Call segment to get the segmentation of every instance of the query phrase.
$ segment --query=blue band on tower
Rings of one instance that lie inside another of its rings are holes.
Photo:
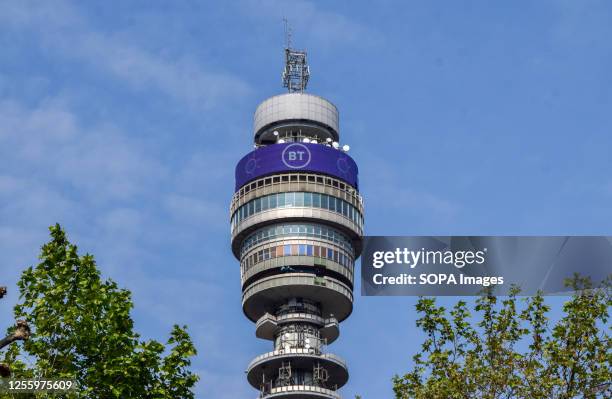
[[[358,167],[354,160],[345,152],[322,144],[300,143],[292,143],[274,144],[254,150],[242,158],[237,165],[235,171],[235,190],[237,191],[245,184],[260,177],[276,173],[299,171],[320,173],[335,177],[358,189]]]

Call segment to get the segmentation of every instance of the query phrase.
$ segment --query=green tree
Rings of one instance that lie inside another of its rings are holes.
[[[39,264],[24,271],[19,281],[20,301],[14,308],[15,317],[25,319],[31,328],[30,339],[18,345],[13,345],[6,351],[4,361],[10,364],[15,377],[75,378],[80,392],[70,396],[76,398],[139,398],[156,399],[194,398],[192,389],[199,378],[189,370],[191,356],[195,356],[196,350],[184,327],[174,326],[166,345],[154,340],[143,341],[134,330],[130,312],[133,306],[130,292],[117,286],[114,281],[102,279],[92,255],[79,256],[76,246],[69,242],[64,231],[58,224],[50,228],[51,241],[43,246]]]
[[[518,288],[504,299],[484,294],[476,300],[473,315],[464,301],[458,301],[450,311],[436,304],[435,298],[420,298],[416,306],[419,317],[416,324],[426,335],[421,352],[413,357],[415,367],[407,375],[393,377],[395,399],[472,399],[533,399],[612,398],[612,354],[608,320],[611,301],[609,280],[598,288],[593,288],[589,280],[577,277],[571,281],[575,294],[563,305],[563,317],[552,326],[548,317],[550,309],[541,295],[523,298],[523,307],[517,298]]]

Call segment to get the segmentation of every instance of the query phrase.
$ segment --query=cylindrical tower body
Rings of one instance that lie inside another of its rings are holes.
[[[299,92],[275,96],[261,103],[255,112],[254,125],[254,141],[256,149],[241,159],[236,168],[236,190],[231,203],[231,223],[232,251],[240,262],[243,312],[256,324],[256,337],[272,341],[272,350],[255,358],[247,367],[247,379],[252,386],[260,391],[260,398],[339,398],[337,390],[348,381],[348,370],[345,361],[325,349],[339,336],[339,323],[351,315],[353,299],[354,264],[361,252],[363,229],[363,202],[358,190],[358,166],[338,144],[339,136],[338,110],[331,102],[317,96]]]

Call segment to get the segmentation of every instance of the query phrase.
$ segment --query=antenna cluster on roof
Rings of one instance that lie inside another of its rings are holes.
[[[302,143],[313,144],[320,144],[339,150],[346,152],[350,151],[350,146],[345,144],[346,145],[340,145],[340,143],[332,140],[330,137],[325,140],[320,140],[316,137],[304,137],[300,139],[298,138],[281,138],[278,131],[274,131],[273,134],[276,140],[276,144],[283,144],[289,142],[297,142],[301,140]]]
[[[286,18],[284,18],[285,32],[285,66],[282,76],[283,86],[287,88],[289,92],[303,92],[306,88],[310,75],[310,71],[306,59],[306,51],[296,50],[291,47],[291,41],[292,31]]]

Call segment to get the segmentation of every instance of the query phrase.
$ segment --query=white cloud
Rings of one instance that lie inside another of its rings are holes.
[[[186,105],[195,110],[207,110],[248,95],[251,90],[249,85],[237,76],[220,71],[216,71],[199,64],[186,54],[177,59],[150,52],[130,44],[126,37],[121,34],[95,31],[89,27],[86,19],[79,14],[78,9],[66,2],[46,2],[36,3],[15,1],[3,6],[0,12],[0,22],[8,28],[37,35],[42,46],[45,50],[60,54],[65,57],[81,61],[90,67],[101,70],[128,84],[133,90],[148,91],[154,90]]]
[[[64,184],[88,194],[88,199],[94,201],[117,198],[130,199],[144,190],[144,186],[164,177],[166,172],[163,166],[153,158],[143,152],[144,148],[143,144],[122,134],[117,128],[107,125],[84,126],[78,124],[76,115],[65,105],[60,106],[57,101],[45,101],[38,106],[29,108],[13,101],[5,101],[0,104],[0,142],[4,165],[15,165],[14,173],[20,175],[37,176],[40,184],[50,183]]]
[[[75,40],[63,41],[60,47],[64,52],[80,58],[95,67],[100,68],[127,82],[134,88],[142,91],[154,88],[176,100],[181,101],[196,109],[209,109],[235,98],[243,97],[249,94],[250,88],[247,83],[236,77],[226,73],[207,71],[187,56],[177,59],[170,60],[158,55],[152,54],[121,42],[120,38],[91,32],[78,36]]]
[[[6,28],[18,29],[25,26],[36,29],[42,29],[46,26],[63,27],[80,25],[80,21],[78,16],[70,3],[62,0],[57,0],[52,2],[28,0],[9,0],[3,2],[0,12],[0,20]]]
[[[116,127],[84,124],[68,106],[57,100],[51,99],[30,107],[16,101],[0,102],[0,155],[2,162],[0,169],[0,263],[5,271],[10,269],[10,279],[5,272],[6,283],[13,283],[19,270],[35,262],[38,248],[48,239],[47,227],[58,222],[67,227],[71,237],[87,239],[90,234],[100,231],[115,240],[130,231],[132,239],[142,226],[142,217],[125,204],[140,199],[155,186],[155,176],[164,176],[165,168],[146,152],[143,145],[129,138]],[[108,245],[114,249],[118,245]]]
[[[0,100],[0,266],[3,272],[1,284],[11,286],[11,296],[1,302],[0,326],[10,324],[10,308],[17,300],[16,280],[25,266],[35,264],[40,246],[49,240],[47,226],[59,222],[66,228],[71,241],[78,245],[81,253],[93,253],[103,274],[133,291],[138,322],[147,324],[147,328],[137,325],[144,338],[165,339],[173,322],[187,323],[201,354],[193,366],[206,365],[201,390],[233,398],[256,392],[243,383],[229,386],[248,361],[239,345],[223,349],[227,334],[220,321],[220,304],[235,301],[235,319],[245,322],[240,312],[240,296],[224,288],[238,283],[238,263],[234,262],[227,246],[220,248],[218,242],[228,240],[228,211],[233,159],[223,150],[196,153],[196,148],[169,162],[164,161],[165,150],[154,127],[145,134],[109,119],[98,121],[81,112],[83,92],[70,83],[59,90],[76,90],[77,96],[51,95],[43,89],[31,97],[12,89],[18,97]],[[121,82],[130,90],[162,96],[194,110],[207,112],[249,93],[249,86],[238,77],[204,67],[188,55],[175,59],[143,49],[119,34],[95,30],[71,3],[58,1],[51,2],[9,2],[0,7],[0,22],[3,32],[10,29],[19,36],[31,36],[39,48],[34,53],[51,56],[44,61],[64,66],[76,63],[87,68],[99,78]],[[0,89],[14,76],[0,75]],[[219,200],[219,189],[226,186],[228,198]],[[25,76],[18,79],[19,83],[41,77]],[[222,382],[226,387],[221,390],[210,386]],[[210,230],[224,232],[213,237]],[[233,334],[239,340],[243,330]],[[50,86],[64,84],[53,80]],[[237,356],[243,363],[234,364]]]
[[[11,176],[0,175],[0,195],[4,195],[8,197],[12,195],[21,189],[25,187],[24,181]]]
[[[221,230],[219,229],[227,230],[228,207],[215,202],[207,201],[201,199],[197,197],[174,194],[170,194],[164,199],[165,206],[175,220],[192,225],[206,225],[208,229]]]
[[[227,201],[214,201],[223,179],[232,179],[226,154],[189,155],[182,164],[163,164],[155,155],[163,150],[155,140],[143,141],[142,135],[134,134],[110,123],[101,123],[84,120],[68,102],[53,97],[33,106],[13,99],[0,103],[0,152],[3,162],[0,172],[0,264],[3,270],[2,284],[11,287],[12,295],[3,301],[6,311],[0,315],[0,325],[10,324],[10,307],[17,301],[16,282],[23,267],[36,263],[38,248],[48,240],[47,226],[59,221],[67,230],[71,241],[79,245],[81,253],[89,252],[94,254],[103,273],[134,292],[135,313],[141,322],[157,328],[136,328],[146,338],[165,339],[172,323],[186,323],[203,356],[193,364],[199,368],[204,361],[208,370],[217,370],[210,364],[224,365],[226,372],[209,371],[200,390],[213,391],[209,384],[230,379],[242,368],[227,357],[228,352],[235,358],[239,349],[220,349],[227,335],[220,323],[220,304],[235,298],[236,318],[241,320],[239,297],[224,288],[227,281],[238,281],[238,264],[226,265],[231,256],[226,246],[220,252],[216,240],[224,241],[226,235],[201,236],[214,230],[227,234]],[[232,397],[237,397],[236,392],[250,392],[244,383],[225,391]],[[197,241],[199,245],[179,246],[184,240]]]
[[[24,120],[24,109],[17,102],[6,101],[0,102],[0,139],[17,134],[42,136],[46,141],[64,141],[74,136],[76,131],[74,115],[55,103],[48,103],[41,107],[31,110]]]
[[[573,49],[588,48],[595,46],[609,46],[609,38],[612,33],[612,25],[609,23],[611,14],[608,8],[609,2],[602,0],[589,0],[577,1],[567,0],[559,1],[557,0],[550,2],[552,10],[556,12],[556,19],[553,19],[552,28],[552,36],[557,40],[557,44],[565,48],[569,46]]]
[[[318,4],[310,1],[299,0],[290,2],[279,0],[267,0],[263,1],[251,0],[244,0],[245,8],[247,13],[255,17],[267,20],[280,25],[283,18],[287,18],[297,37],[306,37],[306,40],[298,40],[297,48],[301,42],[314,41],[318,48],[325,48],[350,45],[363,46],[374,46],[382,40],[382,34],[373,28],[357,22],[342,14],[326,10]]]
[[[116,126],[87,123],[77,116],[70,106],[60,101],[43,101],[40,105],[28,106],[16,101],[0,103],[0,154],[4,160],[0,175],[0,262],[3,272],[2,284],[11,287],[11,295],[2,302],[5,310],[0,317],[0,325],[10,325],[10,308],[19,296],[15,284],[23,267],[36,263],[37,250],[48,238],[46,227],[58,221],[66,227],[71,241],[80,246],[80,253],[93,252],[103,273],[132,290],[139,322],[158,327],[153,329],[136,328],[146,338],[165,340],[172,323],[186,323],[202,355],[195,363],[196,368],[206,361],[206,370],[217,370],[210,362],[227,367],[242,368],[226,357],[229,352],[235,358],[237,349],[221,349],[226,335],[219,321],[219,303],[226,303],[230,294],[219,281],[226,272],[237,282],[237,271],[223,265],[229,251],[201,250],[210,244],[196,233],[212,228],[227,229],[227,205],[198,198],[197,193],[183,194],[177,193],[177,184],[185,187],[198,186],[200,191],[207,191],[207,180],[197,173],[197,169],[208,163],[196,157],[181,167],[172,168],[160,164],[149,145],[133,138]],[[215,391],[210,384],[231,379],[230,375],[241,371],[209,371],[198,390]],[[190,252],[207,257],[189,257],[173,245],[187,236],[202,241],[201,246]],[[226,391],[230,397],[236,397],[236,391],[248,392],[248,387],[242,384]],[[218,173],[211,171],[212,183],[222,177],[221,165],[217,165]],[[169,250],[190,261],[172,259]],[[238,297],[236,297],[236,318],[240,318]]]
[[[118,207],[113,209],[112,209],[98,219],[98,223],[103,229],[105,233],[117,237],[122,237],[123,240],[137,238],[144,233],[143,228],[143,215],[139,210],[131,208]]]
[[[458,210],[458,206],[449,200],[443,198],[435,193],[426,190],[422,188],[416,187],[412,183],[387,161],[368,154],[366,155],[368,167],[362,174],[362,181],[376,182],[372,189],[375,189],[375,194],[369,196],[369,201],[377,201],[378,198],[382,202],[378,208],[383,209],[392,208],[400,211],[399,216],[403,211],[407,216],[409,212],[415,212],[419,214],[426,213],[436,217],[447,218],[454,216]],[[366,200],[366,213],[368,204]]]

